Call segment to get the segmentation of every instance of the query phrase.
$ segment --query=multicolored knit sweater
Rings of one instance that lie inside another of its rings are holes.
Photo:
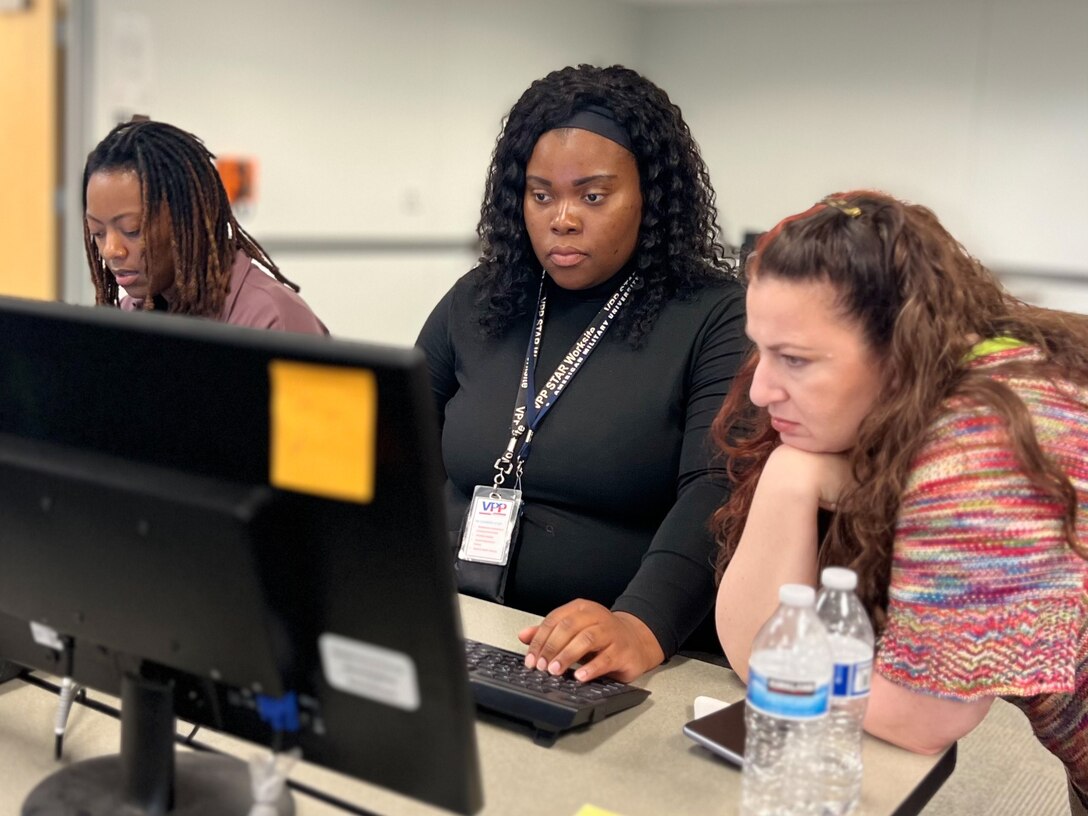
[[[894,548],[887,624],[877,656],[877,668],[884,677],[913,690],[960,701],[992,695],[1004,696],[1026,713],[1039,740],[1065,763],[1080,791],[1088,790],[1088,562],[1073,552],[1064,539],[1060,508],[1030,483],[1012,450],[1006,428],[993,409],[960,399],[950,400],[914,464],[901,505]],[[1067,473],[1078,493],[1077,534],[1082,547],[1088,548],[1088,390],[1057,386],[1043,378],[1012,378],[1001,370],[1006,363],[1041,360],[1039,350],[1024,345],[975,358],[969,365],[1010,386],[1028,408],[1040,446]]]

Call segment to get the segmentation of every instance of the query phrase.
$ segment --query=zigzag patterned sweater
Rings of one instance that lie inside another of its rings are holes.
[[[1088,563],[1073,552],[1064,540],[1059,507],[1031,485],[1015,458],[1004,424],[991,409],[959,398],[950,400],[915,462],[901,504],[894,547],[887,626],[878,649],[877,668],[887,679],[918,692],[964,701],[999,694],[1025,711],[1039,740],[1064,762],[1081,792],[1088,789]],[[1001,372],[1005,362],[1041,360],[1039,350],[1025,346],[978,357],[968,364],[1009,385],[1026,404],[1042,449],[1069,475],[1078,493],[1077,536],[1088,549],[1088,389],[1059,387],[1042,378],[1014,379]]]

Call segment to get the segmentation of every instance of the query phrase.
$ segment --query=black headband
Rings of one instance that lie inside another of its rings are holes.
[[[630,152],[634,152],[630,138],[626,130],[616,119],[611,111],[601,106],[593,105],[587,105],[565,120],[555,125],[553,129],[574,128],[583,129],[612,140]]]

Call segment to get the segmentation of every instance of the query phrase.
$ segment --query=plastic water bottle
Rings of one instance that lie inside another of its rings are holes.
[[[868,615],[854,591],[857,584],[857,576],[851,569],[829,567],[821,572],[821,589],[816,602],[816,612],[827,628],[834,665],[834,674],[830,710],[822,755],[822,774],[824,785],[824,815],[829,816],[842,816],[852,811],[859,799],[862,779],[861,745],[863,730],[862,725],[869,697],[874,651],[874,633]]]
[[[752,646],[746,704],[746,738],[740,813],[744,816],[818,816],[822,810],[823,795],[819,759],[829,704],[832,663],[827,633],[814,608],[815,590],[805,585],[787,584],[780,587],[778,609],[757,633]]]

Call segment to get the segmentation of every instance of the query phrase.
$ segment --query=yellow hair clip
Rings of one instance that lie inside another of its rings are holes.
[[[860,217],[862,212],[859,206],[849,204],[845,199],[829,196],[823,199],[821,203],[838,210],[848,216],[854,218]]]

